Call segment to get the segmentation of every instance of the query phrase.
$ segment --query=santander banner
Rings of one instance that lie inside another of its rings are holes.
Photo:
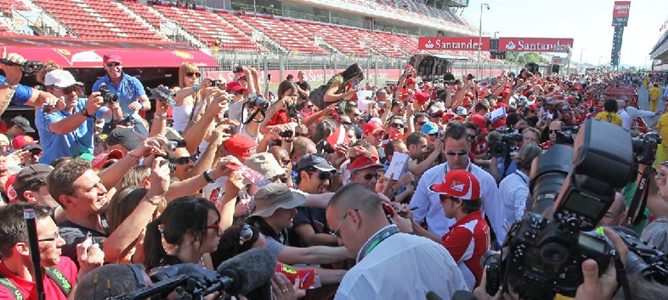
[[[631,2],[629,1],[615,1],[614,4],[613,13],[613,17],[629,17],[629,14]]]
[[[477,51],[479,46],[481,51],[488,51],[490,48],[490,37],[483,37],[480,41],[478,37],[419,37],[418,46],[418,50],[443,50],[466,51]]]
[[[568,47],[572,48],[574,40],[571,38],[499,38],[498,50],[501,51],[534,52],[568,52]]]

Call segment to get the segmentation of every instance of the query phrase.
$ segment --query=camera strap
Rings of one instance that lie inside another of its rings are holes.
[[[619,252],[615,251],[615,253],[613,256],[613,260],[614,262],[617,280],[624,293],[624,299],[631,300],[632,298],[629,285],[627,276],[626,275],[627,273],[623,265],[619,256]]]
[[[648,166],[643,171],[640,177],[637,181],[637,185],[630,205],[629,206],[627,218],[626,222],[632,225],[636,225],[643,220],[645,216],[644,213],[647,201],[649,189],[648,188],[649,182],[649,178],[652,171],[652,168]]]

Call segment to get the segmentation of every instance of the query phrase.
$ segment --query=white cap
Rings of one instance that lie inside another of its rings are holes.
[[[56,86],[61,88],[65,88],[74,85],[80,85],[80,83],[75,80],[72,74],[68,71],[58,69],[50,72],[46,74],[45,79],[45,86]]]

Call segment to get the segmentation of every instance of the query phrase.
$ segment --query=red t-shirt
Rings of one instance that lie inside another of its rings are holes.
[[[37,299],[37,293],[36,284],[25,280],[15,275],[5,266],[3,262],[0,262],[0,273],[12,283],[16,288],[23,295],[24,299]],[[71,294],[74,289],[78,272],[77,268],[73,261],[69,258],[61,255],[60,261],[55,267],[61,272],[70,283],[72,287]],[[46,299],[52,300],[56,300],[60,299],[64,300],[68,299],[59,286],[42,271],[44,280],[43,280]],[[0,300],[12,300],[16,299],[9,289],[3,285],[0,285]]]
[[[457,263],[462,273],[467,284],[471,288],[478,286],[483,274],[483,269],[480,265],[480,260],[486,251],[490,249],[489,234],[489,228],[485,220],[480,211],[476,211],[469,214],[457,222],[451,227],[449,232],[442,237],[442,244]]]

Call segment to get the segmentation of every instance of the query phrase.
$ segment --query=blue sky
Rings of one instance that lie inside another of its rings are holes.
[[[499,37],[553,37],[574,38],[574,48],[572,60],[579,63],[581,54],[583,62],[594,64],[609,63],[612,44],[613,29],[611,25],[614,0],[498,0],[469,0],[469,7],[464,9],[463,16],[477,28],[479,21],[481,2],[489,3],[491,9],[483,11],[482,25],[483,35],[493,36],[495,31],[499,31]],[[629,22],[624,31],[621,58],[621,65],[644,66],[649,64],[649,52],[659,38],[659,28],[668,17],[668,0],[636,0],[631,2]]]

